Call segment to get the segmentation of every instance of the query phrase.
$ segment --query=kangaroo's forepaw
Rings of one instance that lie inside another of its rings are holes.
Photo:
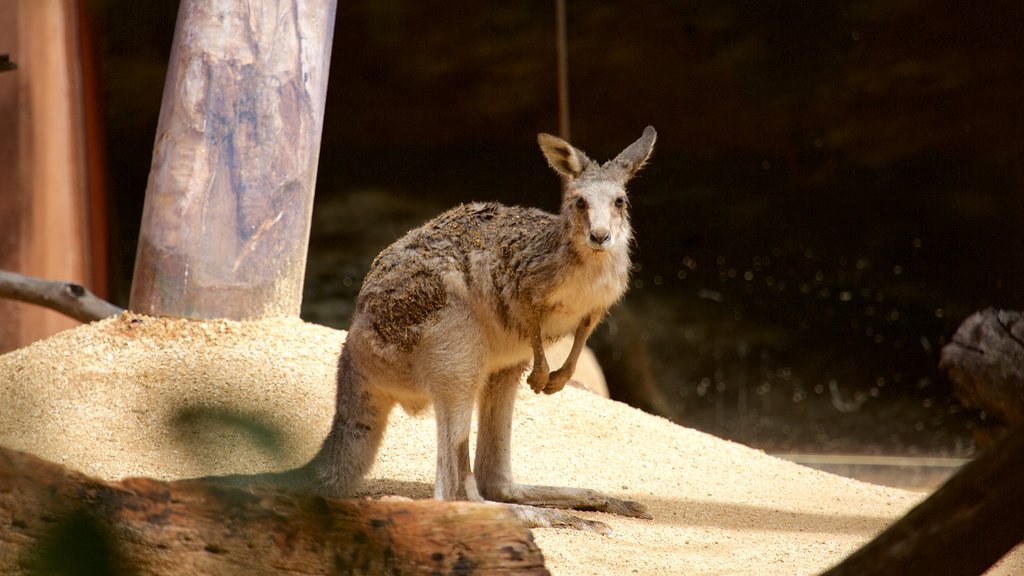
[[[567,370],[563,367],[549,374],[546,386],[543,388],[543,392],[550,395],[562,390],[573,374],[574,370]]]
[[[511,504],[509,506],[513,513],[531,528],[567,528],[609,536],[614,535],[609,525],[599,521],[588,520],[558,509],[539,508],[527,505]]]
[[[549,375],[546,366],[539,368],[535,367],[527,378],[527,382],[535,393],[539,393],[546,390],[549,383]]]

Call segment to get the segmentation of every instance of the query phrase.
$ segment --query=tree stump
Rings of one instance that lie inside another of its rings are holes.
[[[0,574],[70,573],[109,574],[525,574],[547,574],[540,551],[527,528],[502,505],[401,500],[337,500],[267,488],[235,489],[197,480],[166,483],[143,478],[107,483],[21,452],[0,448]]]
[[[994,421],[986,428],[975,434],[976,441],[983,448],[1002,435],[1011,427],[1024,423],[1024,317],[1021,312],[996,310],[989,308],[968,317],[957,330],[950,344],[943,347],[939,366],[948,371],[955,397],[966,407],[982,410]]]

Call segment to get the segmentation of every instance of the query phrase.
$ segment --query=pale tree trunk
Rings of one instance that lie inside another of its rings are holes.
[[[168,69],[141,226],[129,309],[140,313],[183,317],[247,319],[274,316],[297,316],[299,312],[322,127],[336,0],[182,0]]]

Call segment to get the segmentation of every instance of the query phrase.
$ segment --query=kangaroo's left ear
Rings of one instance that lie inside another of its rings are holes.
[[[643,167],[650,156],[657,137],[656,130],[651,126],[647,126],[640,138],[621,152],[616,158],[611,161],[613,165],[623,171],[623,177],[627,180]]]
[[[574,147],[564,140],[550,134],[540,133],[538,137],[538,143],[550,166],[561,175],[567,178],[577,178],[587,167],[592,162],[582,151]]]

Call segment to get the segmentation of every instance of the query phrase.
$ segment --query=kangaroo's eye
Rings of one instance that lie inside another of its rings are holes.
[[[614,204],[616,207],[620,208],[626,205],[626,199],[624,196],[620,196],[615,199]]]
[[[579,209],[583,209],[587,208],[587,203],[585,199],[581,197],[577,197],[575,201],[575,206]]]

